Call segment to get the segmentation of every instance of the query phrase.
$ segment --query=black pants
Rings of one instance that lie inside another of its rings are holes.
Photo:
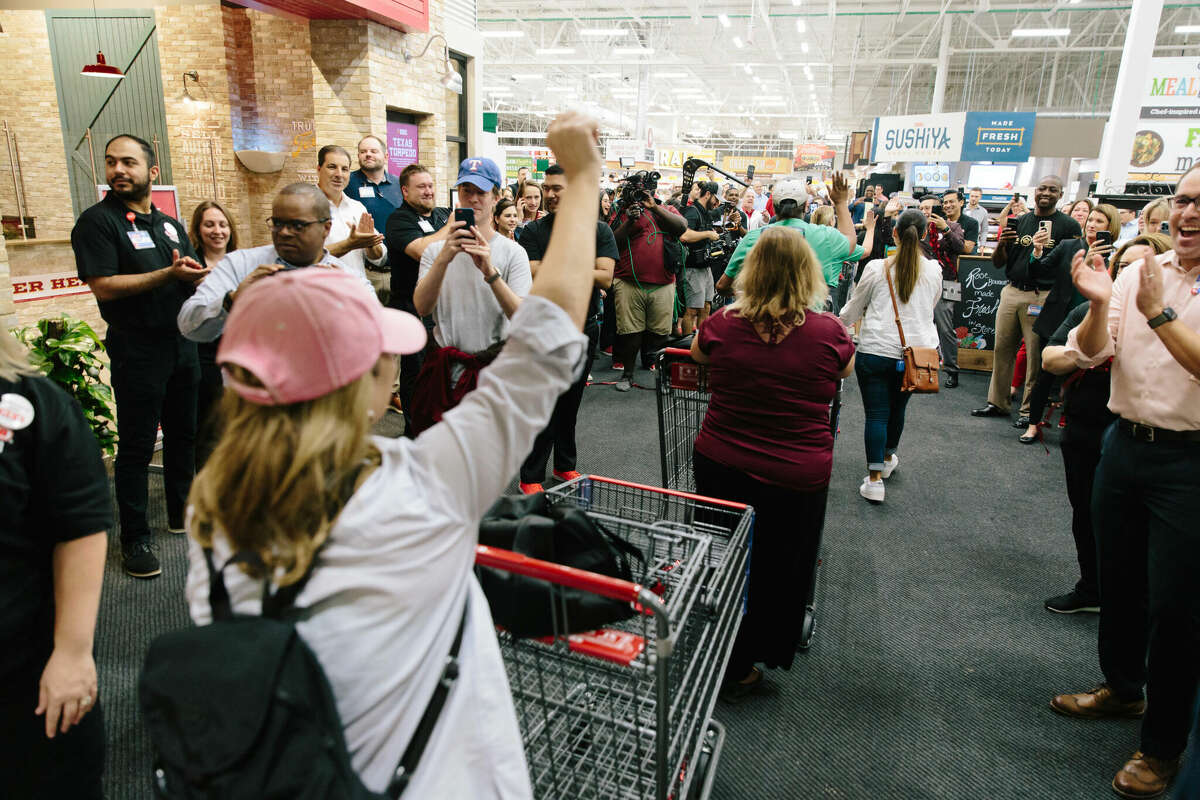
[[[693,463],[698,494],[752,505],[755,512],[750,558],[747,609],[740,626],[726,673],[728,679],[742,679],[756,662],[789,670],[801,637],[805,607],[808,599],[825,516],[828,488],[804,492],[764,483],[739,470],[726,466],[694,451]]]
[[[21,680],[21,686],[30,686],[30,691],[0,700],[0,762],[5,764],[2,795],[13,800],[37,800],[55,798],[70,798],[74,800],[103,800],[101,777],[105,762],[105,736],[103,715],[99,703],[65,734],[59,732],[51,740],[45,735],[45,718],[34,714],[38,699],[37,677]]]
[[[1200,592],[1195,591],[1200,562],[1200,442],[1137,442],[1119,431],[1115,422],[1104,434],[1100,462],[1096,472],[1092,506],[1097,541],[1101,610],[1098,639],[1100,664],[1107,682],[1122,699],[1139,699],[1145,686],[1148,706],[1142,724],[1140,750],[1153,757],[1170,759],[1182,754],[1188,740],[1200,671]]]
[[[162,422],[164,486],[169,521],[181,524],[194,469],[199,371],[196,345],[177,333],[128,330],[110,327],[106,337],[106,344],[111,361],[112,386],[116,405],[118,446],[114,467],[114,476],[122,545],[150,535],[146,514],[148,498],[148,467],[153,455],[158,426]]]
[[[541,484],[545,477],[546,466],[552,449],[554,454],[554,470],[560,472],[575,470],[577,461],[576,442],[577,416],[597,349],[600,328],[594,321],[590,321],[583,331],[588,338],[587,355],[582,372],[576,381],[559,397],[548,425],[536,438],[531,452],[522,465],[520,471],[520,482]]]
[[[411,414],[411,405],[414,390],[426,356],[431,348],[436,349],[436,345],[433,339],[433,323],[431,317],[421,318],[425,325],[427,333],[427,343],[425,348],[419,352],[400,356],[399,394],[405,425],[404,435],[409,438],[414,438]],[[404,310],[416,314],[415,307],[410,303]]]
[[[216,362],[216,353],[219,343],[219,339],[212,343],[197,343],[197,349],[200,374],[197,398],[197,428],[195,448],[195,471],[198,473],[215,447],[220,433],[220,425],[218,410],[223,391],[223,381],[220,369]]]
[[[1059,377],[1029,362],[1026,369],[1039,369],[1035,384],[1030,395],[1030,411],[1029,418],[1032,425],[1041,422],[1045,415],[1046,406],[1055,386],[1059,381]]]
[[[1090,431],[1072,430],[1070,436],[1063,439],[1060,446],[1063,458],[1068,499],[1072,507],[1072,530],[1080,571],[1080,577],[1074,589],[1086,599],[1099,600],[1099,590],[1096,547],[1091,506],[1096,469],[1100,459],[1100,442],[1102,431]]]
[[[610,288],[603,299],[603,315],[599,338],[599,348],[611,348],[616,340],[615,297],[612,289]]]

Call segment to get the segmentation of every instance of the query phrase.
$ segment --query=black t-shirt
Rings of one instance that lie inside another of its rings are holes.
[[[1056,211],[1051,216],[1039,217],[1031,210],[1017,219],[1017,241],[1008,244],[1006,274],[1010,282],[1026,284],[1034,282],[1031,276],[1030,263],[1033,250],[1032,240],[1038,229],[1041,221],[1051,220],[1051,240],[1042,252],[1049,252],[1061,241],[1081,236],[1081,230],[1078,222],[1066,214]],[[1042,279],[1037,281],[1039,289],[1048,289],[1052,287],[1053,279]]]
[[[965,214],[960,214],[959,218],[955,221],[962,227],[964,243],[967,241],[976,242],[976,249],[978,249],[979,239],[979,226],[978,221]]]
[[[385,232],[385,243],[388,251],[391,270],[390,295],[389,305],[402,310],[413,311],[413,294],[418,281],[420,261],[409,256],[404,250],[414,241],[435,233],[445,225],[451,212],[446,208],[435,207],[428,216],[421,216],[412,206],[405,202],[388,217]]]
[[[105,198],[82,213],[72,230],[71,239],[79,278],[85,281],[89,278],[148,273],[170,266],[173,261],[173,250],[196,259],[196,254],[182,225],[176,220],[152,206],[150,214],[134,213],[111,192]],[[176,318],[181,307],[194,290],[192,283],[173,279],[151,290],[109,301],[97,301],[101,315],[110,326],[159,332],[166,331],[178,333]]]
[[[1065,378],[1063,393],[1064,414],[1069,421],[1063,436],[1064,441],[1090,442],[1097,445],[1101,432],[1117,418],[1108,408],[1111,382],[1110,366],[1106,364],[1095,368],[1070,375]],[[1089,304],[1084,302],[1071,309],[1062,323],[1048,341],[1046,346],[1065,346],[1071,330],[1081,324],[1089,309]]]
[[[112,522],[108,482],[98,445],[77,401],[44,376],[24,376],[15,382],[0,379],[0,524],[0,686],[16,676],[20,681],[36,680],[53,647],[54,606],[52,556],[55,545],[110,529]],[[24,427],[3,427],[22,424],[18,417],[28,422]]]
[[[523,230],[519,243],[526,251],[530,261],[539,261],[543,260],[549,244],[556,214],[550,214],[527,224]],[[616,262],[619,258],[615,237],[610,227],[598,219],[596,231],[596,258],[609,258]],[[593,288],[591,307],[595,313],[597,308],[601,310],[599,289]]]
[[[701,231],[713,230],[712,218],[709,211],[696,202],[683,209],[683,215],[690,230]],[[691,267],[707,267],[705,255],[711,242],[705,240],[685,245],[688,251],[686,266]]]

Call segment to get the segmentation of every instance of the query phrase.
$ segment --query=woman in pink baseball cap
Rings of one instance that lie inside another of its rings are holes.
[[[187,591],[191,615],[202,626],[212,620],[205,548],[223,573],[235,613],[259,614],[266,579],[274,589],[304,580],[295,601],[298,631],[322,664],[333,690],[353,765],[369,790],[384,791],[421,719],[457,639],[460,671],[404,796],[409,797],[523,798],[532,796],[519,733],[487,601],[472,574],[479,519],[505,488],[582,364],[587,339],[580,332],[587,311],[594,258],[595,200],[586,180],[600,169],[595,121],[569,112],[552,123],[547,142],[573,180],[560,204],[554,235],[530,294],[513,317],[509,338],[500,356],[481,374],[478,389],[415,440],[370,436],[370,428],[389,403],[397,356],[422,349],[426,332],[416,317],[381,307],[353,276],[316,267],[281,272],[248,288],[230,313],[217,359],[224,372],[223,437],[191,488],[187,525],[191,537]],[[226,564],[237,552],[259,558],[262,568]]]

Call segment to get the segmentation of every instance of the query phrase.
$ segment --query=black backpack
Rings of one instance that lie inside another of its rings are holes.
[[[298,582],[270,593],[270,581],[264,581],[263,616],[234,616],[221,572],[232,563],[248,562],[267,572],[256,554],[238,553],[217,570],[210,549],[204,551],[210,577],[212,624],[163,634],[150,645],[139,681],[139,702],[156,752],[152,782],[159,798],[185,799],[378,800],[399,798],[416,766],[458,673],[457,656],[463,634],[465,611],[440,682],[385,794],[367,790],[352,767],[334,697],[322,667],[291,622],[294,601],[309,579],[313,565]]]

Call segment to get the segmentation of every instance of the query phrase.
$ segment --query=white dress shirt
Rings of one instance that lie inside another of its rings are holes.
[[[1200,430],[1200,381],[1173,357],[1137,307],[1136,299],[1141,280],[1142,264],[1140,260],[1124,268],[1115,281],[1108,309],[1108,327],[1111,337],[1100,352],[1090,357],[1083,354],[1078,345],[1078,327],[1068,334],[1066,354],[1081,369],[1093,368],[1113,356],[1109,410],[1132,422],[1172,430]],[[1179,318],[1175,323],[1200,333],[1200,293],[1194,295],[1192,290],[1200,290],[1200,266],[1185,270],[1172,250],[1157,257],[1163,271],[1163,305],[1173,309]]]
[[[858,351],[888,358],[902,358],[902,350],[887,281],[882,270],[886,259],[876,259],[867,264],[846,305],[838,315],[844,324],[851,325],[862,317],[863,323],[859,334]],[[942,293],[942,272],[937,260],[922,258],[920,271],[915,287],[907,302],[901,301],[897,287],[897,303],[907,345],[911,347],[936,348],[940,343],[933,317],[934,309]]]
[[[197,287],[194,293],[182,306],[177,316],[177,323],[181,333],[187,338],[200,342],[211,342],[220,337],[228,314],[223,307],[224,298],[227,293],[236,291],[241,282],[259,266],[270,264],[292,265],[278,255],[273,245],[265,245],[254,248],[239,249],[228,254],[222,259]],[[326,249],[318,263],[349,271],[360,277],[364,287],[374,295],[374,289],[361,270],[350,270],[343,261],[333,256]]]
[[[439,679],[466,603],[468,609],[459,659],[460,672],[405,796],[416,798],[528,798],[532,796],[521,739],[489,606],[472,572],[480,518],[509,483],[551,414],[557,399],[581,368],[587,340],[559,307],[540,297],[529,297],[514,315],[506,348],[480,375],[477,389],[415,440],[373,437],[383,461],[355,493],[339,515],[308,582],[295,601],[302,617],[296,629],[317,657],[330,681],[354,766],[369,789],[383,791],[410,740]],[[191,617],[201,626],[211,621],[206,563],[198,543],[190,539],[187,595]],[[235,567],[223,572],[235,612],[260,614],[262,586]],[[218,531],[213,540],[218,566],[231,556],[226,538]]]
[[[325,243],[326,247],[334,243],[340,242],[348,238],[351,232],[358,224],[363,214],[369,214],[365,206],[359,201],[340,193],[337,206],[330,200],[331,212],[331,227]],[[386,244],[380,243],[381,255],[378,259],[367,259],[365,248],[352,249],[339,257],[349,268],[365,275],[365,265],[368,263],[374,266],[386,265],[388,256]]]

